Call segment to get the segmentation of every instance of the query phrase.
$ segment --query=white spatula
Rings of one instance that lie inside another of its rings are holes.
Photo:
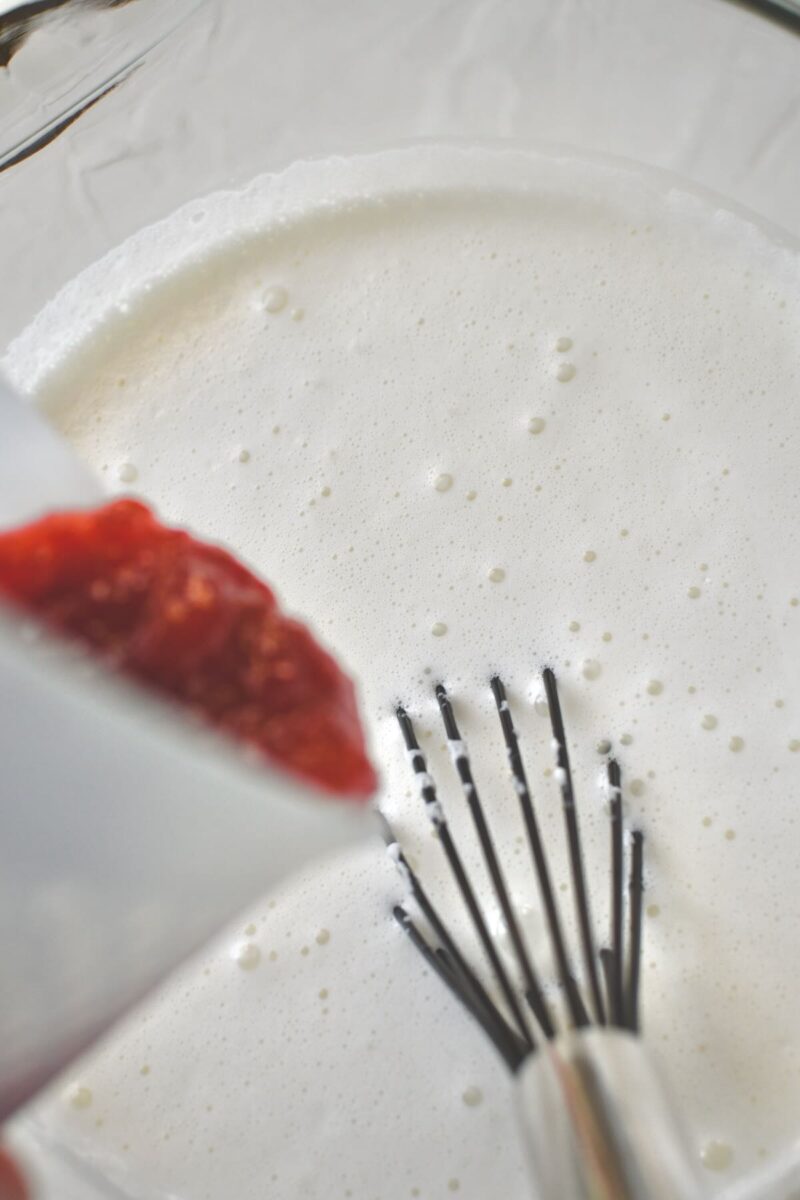
[[[191,726],[156,699],[92,669],[62,644],[31,636],[16,614],[0,614],[0,1090],[0,1121],[21,1104],[166,973],[253,898],[310,857],[366,837],[371,829],[368,815],[354,805],[332,800],[274,770],[247,767],[225,740]],[[31,518],[46,510],[93,503],[103,497],[97,484],[43,419],[0,382],[0,526]]]

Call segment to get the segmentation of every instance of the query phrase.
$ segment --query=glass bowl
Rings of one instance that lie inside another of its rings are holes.
[[[0,352],[62,285],[115,244],[198,195],[236,185],[300,159],[346,154],[428,139],[553,143],[659,166],[744,206],[798,238],[800,230],[800,6],[790,3],[736,4],[720,0],[461,0],[408,0],[401,6],[367,0],[343,0],[337,5],[301,0],[287,6],[256,0],[206,0],[62,3],[39,15],[26,40],[11,22],[13,5],[0,0],[0,280]],[[40,1173],[43,1197],[76,1200],[117,1195],[66,1147],[48,1147],[24,1121],[13,1134]],[[788,1191],[763,1192],[784,1199]]]

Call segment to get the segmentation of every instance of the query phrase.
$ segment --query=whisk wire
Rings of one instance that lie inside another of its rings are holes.
[[[467,962],[416,873],[408,862],[398,842],[390,823],[383,813],[378,813],[387,849],[404,878],[410,895],[428,924],[439,945],[436,954],[440,957],[436,964],[430,963],[440,976],[445,969],[448,975],[446,982],[472,1013],[479,1011],[483,1014],[482,1024],[507,1062],[516,1061],[518,1066],[530,1048],[511,1027],[492,1000],[478,977]],[[410,936],[419,949],[423,944],[430,953],[434,952],[414,923],[410,915],[402,905],[396,905],[393,911],[395,918]]]
[[[632,833],[632,860],[629,886],[630,900],[630,947],[625,1009],[627,1027],[636,1034],[640,1031],[639,996],[641,953],[643,891],[643,860],[644,834],[637,830]]]
[[[588,894],[585,878],[578,819],[563,719],[554,672],[548,667],[543,670],[543,678],[547,699],[557,765],[556,772],[562,795],[563,810],[566,828],[576,911],[585,971],[588,980],[595,1018],[600,1026],[606,1023],[605,1011],[597,966],[598,961],[591,920]]]
[[[421,790],[428,814],[434,825],[441,845],[478,937],[519,1032],[529,1049],[535,1048],[535,1038],[488,928],[439,801],[410,718],[403,706],[397,706],[396,713],[415,772],[421,781]]]
[[[500,993],[494,999],[462,952],[400,848],[389,823],[383,818],[385,836],[393,857],[405,877],[411,898],[427,924],[433,943],[402,904],[395,907],[393,915],[431,968],[479,1023],[513,1072],[537,1049],[537,1039],[525,1015],[515,984],[500,956],[448,824],[410,716],[401,704],[395,710],[423,801]],[[556,777],[560,786],[585,983],[595,1022],[640,1031],[639,999],[642,934],[644,836],[638,829],[631,834],[631,860],[627,891],[629,912],[627,946],[625,932],[625,851],[620,764],[612,757],[607,763],[611,867],[610,944],[597,951],[593,934],[579,828],[562,715],[554,673],[549,668],[543,672],[556,754]],[[546,1038],[556,1037],[558,1033],[510,896],[464,742],[446,688],[440,683],[435,690],[453,762],[471,815],[494,892],[506,924],[524,994]],[[528,839],[569,1024],[579,1029],[593,1023],[571,965],[568,947],[504,684],[497,675],[490,680]]]
[[[611,840],[611,945],[607,983],[611,1022],[618,1026],[625,1024],[625,1012],[623,974],[624,968],[623,926],[624,854],[621,785],[621,772],[619,764],[614,758],[607,763],[607,774],[609,793]]]
[[[496,703],[517,794],[532,856],[538,885],[556,961],[559,979],[565,992],[571,1020],[574,1026],[580,1028],[589,1025],[589,1018],[571,966],[562,927],[558,906],[552,884],[547,857],[541,837],[517,736],[512,717],[505,687],[501,679],[495,675],[490,684]]]
[[[453,759],[472,818],[493,888],[502,912],[517,964],[525,985],[525,995],[547,1039],[555,1036],[555,1030],[543,996],[541,985],[527,950],[511,900],[474,779],[468,754],[459,730],[450,700],[443,685],[439,683],[435,690]]]
[[[472,993],[463,987],[463,983],[443,949],[434,950],[422,934],[403,905],[395,905],[393,915],[414,946],[435,973],[462,1003],[481,1026],[513,1073],[517,1071],[528,1054],[528,1049],[505,1022],[498,1010],[486,996],[486,1004],[481,1001],[477,992]]]

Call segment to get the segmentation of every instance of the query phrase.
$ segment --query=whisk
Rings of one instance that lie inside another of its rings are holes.
[[[640,1035],[639,988],[642,941],[644,834],[624,830],[621,770],[613,756],[606,763],[610,840],[610,925],[607,945],[598,948],[593,925],[574,790],[556,677],[549,667],[542,674],[551,725],[556,781],[560,787],[583,983],[574,968],[505,686],[498,675],[491,682],[563,1002],[561,1020],[548,1001],[513,904],[450,697],[442,683],[435,690],[448,745],[510,943],[514,967],[509,970],[490,931],[484,909],[458,849],[408,712],[398,705],[396,714],[420,793],[486,960],[489,981],[469,962],[383,817],[384,834],[390,853],[407,885],[408,899],[394,908],[394,916],[422,957],[485,1032],[514,1076],[517,1105],[537,1200],[697,1200],[707,1194],[679,1122]],[[626,920],[625,858],[629,859]]]

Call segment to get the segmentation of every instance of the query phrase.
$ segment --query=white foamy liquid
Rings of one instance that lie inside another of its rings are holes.
[[[12,374],[34,392],[115,492],[134,487],[165,516],[227,543],[277,585],[286,606],[308,618],[358,675],[387,808],[420,872],[447,908],[455,904],[400,742],[391,706],[401,698],[414,716],[468,861],[477,864],[431,693],[439,678],[450,686],[520,909],[535,907],[536,893],[487,679],[498,669],[507,684],[559,886],[567,887],[558,793],[537,673],[549,662],[560,676],[598,928],[607,929],[607,833],[596,745],[608,738],[623,767],[628,815],[646,830],[648,858],[643,993],[645,1036],[663,1061],[708,1169],[744,1170],[795,1134],[800,1088],[796,995],[800,989],[797,792],[800,775],[800,588],[797,465],[800,287],[797,252],[712,203],[630,169],[502,152],[430,149],[310,166],[195,205],[126,245],[60,297],[10,353]],[[480,1032],[419,961],[390,916],[403,885],[379,845],[324,865],[260,903],[81,1066],[74,1089],[39,1106],[39,1119],[141,1192],[211,1200],[270,1196],[389,1200],[528,1195],[504,1072]],[[536,951],[546,957],[541,921],[525,916]]]

